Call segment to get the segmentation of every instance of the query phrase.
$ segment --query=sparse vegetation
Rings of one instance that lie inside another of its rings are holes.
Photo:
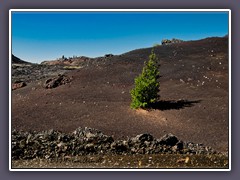
[[[157,47],[161,45],[159,43],[155,43],[154,45],[153,43],[153,47]]]
[[[142,108],[146,108],[150,106],[150,104],[157,102],[159,98],[159,90],[160,84],[158,80],[159,79],[158,60],[155,53],[154,54],[154,50],[153,49],[149,57],[149,61],[145,63],[144,67],[141,74],[136,78],[135,79],[135,88],[131,90],[131,95],[132,99],[131,108],[135,109]]]
[[[65,66],[62,68],[69,70],[80,69],[84,67],[80,66],[75,66],[71,65],[69,66]]]

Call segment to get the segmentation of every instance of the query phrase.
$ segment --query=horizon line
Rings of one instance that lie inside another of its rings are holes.
[[[183,41],[183,42],[198,41],[203,40],[209,38],[220,38],[229,37],[229,33],[226,34],[222,36],[209,36],[202,38],[198,39],[184,40]],[[41,60],[43,61],[36,63],[35,61],[34,63],[28,60],[22,59],[18,57],[20,56],[16,56],[18,55],[12,53],[12,52],[11,50],[11,54],[16,57],[23,61],[29,62],[33,64],[41,64],[43,62],[49,61],[60,60],[58,59],[62,57],[56,57],[56,59],[51,59]],[[74,56],[79,57],[93,58],[93,59],[95,58],[104,57],[106,54],[105,55],[95,56],[80,55],[76,55],[68,56],[68,58],[70,58]],[[152,47],[143,47],[141,48],[140,48],[129,50],[125,52],[118,54],[113,54],[115,56],[121,55],[129,52],[141,49],[147,49]],[[177,39],[177,40],[181,40],[183,39],[173,38],[168,40]],[[162,46],[162,44],[154,43],[157,44],[160,46]],[[164,38],[161,40],[163,40],[168,38]],[[113,53],[106,53],[108,54],[112,54]],[[154,47],[154,44],[151,46]],[[64,53],[63,56],[65,57]],[[12,61],[12,56],[11,59]]]

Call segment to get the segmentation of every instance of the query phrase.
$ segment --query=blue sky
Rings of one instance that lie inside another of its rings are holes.
[[[12,12],[12,53],[21,59],[35,63],[39,63],[45,60],[52,60],[62,56],[69,57],[74,55],[81,56],[87,56],[92,57],[103,56],[108,53],[117,54],[121,54],[139,48],[150,47],[157,43],[160,43],[162,39],[169,38],[167,39],[177,38],[185,40],[195,40],[215,36],[223,36],[228,34],[228,12]]]

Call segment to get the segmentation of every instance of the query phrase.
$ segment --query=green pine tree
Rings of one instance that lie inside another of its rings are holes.
[[[139,76],[135,78],[135,88],[131,90],[131,98],[132,96],[131,108],[135,109],[142,108],[149,108],[151,104],[157,102],[159,99],[159,88],[160,86],[159,79],[158,60],[155,53],[154,54],[154,50],[153,49],[149,57],[149,61],[144,63],[144,66],[142,72]]]

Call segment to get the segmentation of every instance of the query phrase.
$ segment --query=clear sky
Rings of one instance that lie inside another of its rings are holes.
[[[67,57],[74,56],[85,56],[92,57],[103,56],[108,53],[117,54],[121,54],[139,48],[151,47],[158,42],[160,45],[162,39],[169,39],[176,38],[186,40],[195,40],[215,36],[223,36],[228,34],[228,12],[12,12],[12,53],[16,56],[24,60],[32,62],[39,63],[45,60],[52,60],[63,56]]]

